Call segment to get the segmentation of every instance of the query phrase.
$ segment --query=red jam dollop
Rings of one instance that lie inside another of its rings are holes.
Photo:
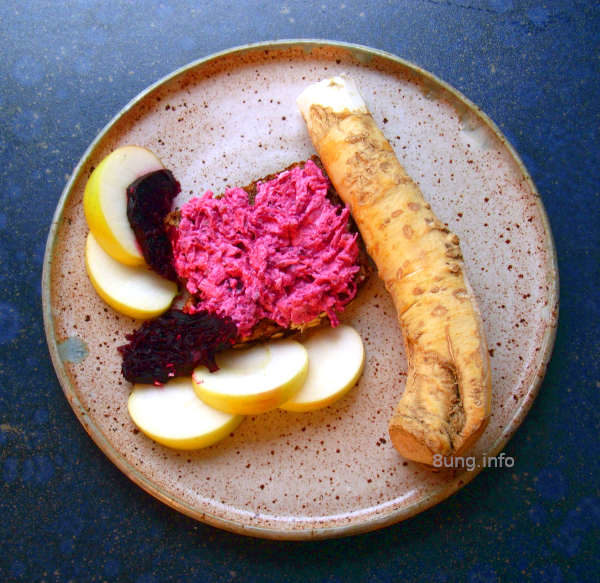
[[[253,204],[245,190],[238,188],[229,189],[221,197],[215,197],[211,191],[192,199],[182,207],[179,227],[171,234],[175,269],[196,301],[187,305],[187,312],[205,311],[230,318],[235,322],[241,338],[248,337],[260,320],[269,319],[283,327],[307,324],[325,312],[333,326],[339,323],[337,315],[357,293],[356,276],[360,269],[357,236],[349,231],[349,209],[335,205],[326,198],[330,182],[318,166],[309,159],[302,167],[297,166],[281,173],[271,180],[259,183]]]

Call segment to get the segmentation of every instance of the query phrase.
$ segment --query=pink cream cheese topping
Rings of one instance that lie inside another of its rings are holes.
[[[330,182],[310,159],[304,166],[284,171],[272,180],[258,184],[254,205],[249,202],[247,192],[240,188],[231,188],[216,199],[211,191],[192,199],[182,207],[180,223],[172,242],[175,269],[187,288],[198,300],[186,308],[191,314],[203,310],[233,319],[242,338],[249,336],[255,325],[264,319],[269,319],[284,327],[306,324],[325,312],[334,326],[339,323],[337,315],[356,294],[356,275],[359,270],[357,236],[348,231],[349,209],[333,205],[326,197]]]

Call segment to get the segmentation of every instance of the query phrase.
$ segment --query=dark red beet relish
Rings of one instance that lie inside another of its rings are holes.
[[[212,372],[218,369],[215,360],[216,352],[232,347],[237,337],[237,327],[229,317],[222,317],[204,312],[191,315],[178,310],[171,310],[157,318],[146,322],[137,330],[125,337],[130,343],[117,348],[123,358],[122,373],[129,382],[161,385],[173,377],[191,375],[195,366],[204,365]]]
[[[171,245],[164,224],[165,217],[171,210],[173,200],[181,190],[180,184],[169,170],[163,169],[144,175],[127,187],[127,216],[141,249],[144,258],[150,267],[163,277],[173,281],[177,281],[177,275],[173,266],[173,257]]]

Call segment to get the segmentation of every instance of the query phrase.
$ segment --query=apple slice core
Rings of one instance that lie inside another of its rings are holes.
[[[309,367],[307,379],[298,392],[289,400],[280,406],[283,409],[296,412],[312,411],[330,405],[342,397],[356,384],[364,369],[365,355],[364,347],[360,334],[352,327],[348,325],[341,325],[335,328],[321,328],[309,334],[303,342],[309,356]]]
[[[143,265],[138,267],[122,264],[106,253],[90,231],[86,240],[85,255],[86,268],[91,282],[100,297],[113,308],[122,314],[136,318],[143,319],[158,316],[169,308],[178,291],[177,285],[173,282],[163,278]]]
[[[210,407],[197,397],[194,391],[190,377],[175,378],[162,386],[135,384],[128,400],[129,414],[137,427],[150,438],[163,445],[177,449],[195,449],[209,446],[224,438],[239,425],[244,417],[228,414]]]
[[[217,355],[216,360],[219,369],[211,374],[206,367],[197,367],[192,376],[195,391],[200,398],[213,407],[233,414],[256,414],[265,412],[275,408],[291,398],[304,382],[308,369],[308,358],[306,350],[301,343],[288,339],[267,342],[242,349],[225,351]]]

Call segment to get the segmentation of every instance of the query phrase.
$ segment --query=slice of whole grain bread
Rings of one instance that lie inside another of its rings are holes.
[[[299,333],[306,329],[325,324],[328,320],[327,314],[324,312],[310,322],[299,325],[293,324],[286,328],[269,319],[264,319],[254,326],[251,334],[239,339],[238,345],[244,345],[249,343],[287,336]],[[358,264],[360,269],[355,276],[354,282],[358,290],[363,286],[373,271],[373,264],[366,251],[364,244],[352,217],[350,215],[348,223],[348,231],[357,234],[357,239],[359,250]],[[307,160],[294,163],[279,171],[260,178],[242,188],[248,193],[249,201],[253,203],[260,183],[274,179],[284,172],[297,167],[303,167]],[[166,229],[172,233],[178,228],[181,215],[180,210],[176,209],[165,218]],[[330,186],[327,193],[327,198],[333,205],[342,207],[344,204],[330,182]],[[202,299],[186,291],[183,300],[183,310],[197,304]],[[327,175],[320,160],[317,156],[311,156],[310,160],[315,163],[326,178]],[[186,281],[182,281],[184,290]]]

